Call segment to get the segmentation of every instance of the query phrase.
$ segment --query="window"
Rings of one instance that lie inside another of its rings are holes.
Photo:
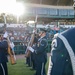
[[[57,15],[57,9],[50,9],[50,15]]]
[[[66,9],[59,9],[59,15],[66,15],[64,16],[68,15],[68,10]]]
[[[74,10],[73,9],[69,9],[68,12],[69,17],[70,15],[74,15]]]

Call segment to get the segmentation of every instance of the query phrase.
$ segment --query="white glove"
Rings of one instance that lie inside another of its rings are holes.
[[[29,50],[32,52],[34,52],[34,49],[33,48],[29,46],[28,49]]]

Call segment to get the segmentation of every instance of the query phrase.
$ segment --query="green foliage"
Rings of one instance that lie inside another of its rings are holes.
[[[11,65],[10,61],[8,64],[8,75],[34,75],[35,71],[31,71],[31,69],[30,71],[31,67],[26,67],[27,65],[25,63],[25,59],[18,59],[17,62],[17,64],[13,65]],[[47,73],[48,62],[47,63],[46,67],[46,71]]]

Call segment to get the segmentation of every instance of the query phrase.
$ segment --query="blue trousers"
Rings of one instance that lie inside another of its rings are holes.
[[[39,61],[36,63],[36,75],[46,75],[45,69],[46,61],[45,62]]]
[[[0,63],[0,75],[8,75],[7,64],[6,62],[2,62],[4,63]]]

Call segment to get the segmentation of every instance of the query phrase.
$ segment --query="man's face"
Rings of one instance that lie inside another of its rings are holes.
[[[42,36],[43,32],[39,32],[39,36]]]

